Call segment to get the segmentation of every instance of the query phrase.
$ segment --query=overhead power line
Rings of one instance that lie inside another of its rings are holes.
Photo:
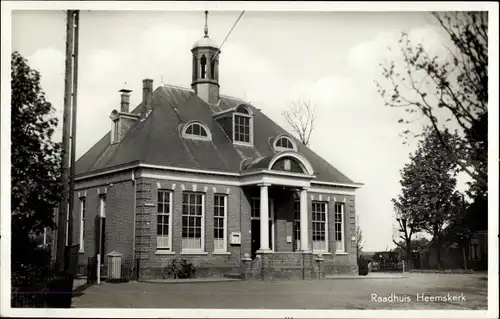
[[[214,60],[221,51],[221,49],[224,44],[229,36],[232,32],[239,21],[245,12],[244,9],[236,21],[233,25],[232,27],[224,39],[215,55],[213,56],[212,60]]]

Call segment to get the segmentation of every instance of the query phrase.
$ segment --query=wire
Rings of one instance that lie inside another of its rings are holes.
[[[214,60],[221,51],[221,49],[223,45],[229,36],[232,32],[235,27],[245,12],[244,9],[230,30],[221,44],[221,45],[214,56],[213,56],[212,60]]]

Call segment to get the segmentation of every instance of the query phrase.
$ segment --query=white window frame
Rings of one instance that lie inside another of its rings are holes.
[[[296,145],[292,139],[289,136],[285,135],[279,135],[275,140],[273,144],[274,149],[278,152],[285,151],[297,151],[297,149]],[[285,139],[289,141],[291,143],[292,147],[293,148],[286,148],[279,146],[277,146],[278,141],[282,139]]]
[[[172,236],[173,238],[172,229],[172,213],[173,209],[172,207],[173,195],[173,191],[169,190],[162,189],[158,189],[157,193],[159,192],[163,192],[168,194],[168,202],[169,206],[168,217],[168,230],[169,234],[168,243],[169,247],[161,246],[158,245],[158,241],[157,239],[156,246],[157,251],[161,250],[162,251],[172,252],[173,251],[172,242]],[[157,208],[156,215],[156,223],[158,220],[158,215],[160,215]],[[156,238],[158,238],[158,232],[156,229]],[[157,206],[158,204],[158,193],[157,195]],[[165,216],[165,213],[160,214]]]
[[[205,251],[205,216],[206,212],[205,205],[205,195],[204,193],[185,191],[182,194],[183,198],[182,200],[181,223],[181,252],[186,253],[204,253]],[[183,209],[184,203],[184,194],[193,194],[200,195],[201,197],[201,206],[202,210],[201,221],[201,238],[200,249],[196,248],[186,248],[182,247],[182,240],[183,238],[182,233],[184,226],[182,222],[182,217],[184,217],[184,213]]]
[[[212,137],[211,133],[208,127],[202,123],[198,121],[193,121],[184,125],[184,126],[182,130],[182,137],[188,139],[200,140],[205,141],[209,141],[213,138]],[[193,126],[194,125],[198,125],[202,128],[204,129],[207,134],[207,136],[196,135],[187,133],[187,129],[191,126]]]
[[[228,231],[227,226],[227,222],[228,218],[227,214],[228,208],[227,210],[228,196],[225,194],[216,194],[218,193],[214,194],[214,199],[217,195],[218,196],[223,198],[224,209],[223,210],[224,215],[223,220],[223,225],[224,229],[223,230],[223,248],[221,249],[216,249],[215,246],[215,235],[214,238],[214,253],[223,253],[227,252],[227,235]],[[216,217],[215,214],[215,199],[214,202],[214,217],[213,215],[214,221],[214,230],[215,228],[215,219],[221,217]]]
[[[233,135],[232,133],[233,144],[237,145],[246,146],[252,146],[254,142],[254,137],[253,139],[254,134],[253,115],[249,109],[245,107],[249,114],[242,113],[238,112],[235,111],[232,116],[233,125],[232,130]],[[240,141],[236,141],[235,137],[236,137],[235,131],[236,125],[236,120],[235,120],[237,116],[245,117],[249,119],[249,142]]]
[[[341,202],[335,202],[334,205],[334,229],[335,247],[335,251],[336,253],[340,253],[342,254],[346,252],[345,245],[345,203]],[[338,249],[337,238],[337,231],[335,227],[338,223],[341,227],[341,245],[342,249]],[[340,212],[340,219],[341,217],[340,223],[337,222],[337,206],[339,206],[341,211]]]
[[[315,203],[323,206],[324,210],[325,218],[324,225],[325,223],[325,240],[324,238],[325,244],[325,249],[317,250],[319,249],[314,249],[314,238],[312,241],[312,249],[314,253],[318,252],[325,253],[329,252],[329,246],[328,239],[329,241],[328,230],[329,230],[328,223],[328,202],[320,201],[313,201],[312,204],[311,208],[313,208]],[[311,220],[313,224],[315,222],[312,217],[312,209],[311,212]],[[314,233],[314,231],[312,228],[311,232]]]
[[[80,200],[80,225],[79,244],[80,242],[79,252],[82,253],[84,252],[84,241],[85,221],[85,215],[87,206],[86,203],[86,197],[81,197]]]
[[[106,194],[102,194],[99,196],[100,206],[100,210],[99,214],[101,218],[106,218]]]

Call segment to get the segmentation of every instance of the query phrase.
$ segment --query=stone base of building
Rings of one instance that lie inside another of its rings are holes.
[[[243,257],[239,267],[229,266],[218,266],[208,263],[204,264],[200,262],[195,263],[197,278],[207,278],[222,277],[239,278],[245,280],[311,280],[324,279],[328,275],[334,275],[338,274],[347,275],[358,275],[358,267],[355,260],[344,255],[342,259],[330,254],[324,255],[313,254],[312,252],[258,252],[256,258],[252,260],[248,254]],[[163,268],[151,265],[144,262],[139,268],[139,280],[159,279],[163,278],[162,274]]]
[[[241,275],[242,279],[249,280],[306,280],[325,279],[325,275],[340,274],[358,275],[358,265],[337,265],[332,263],[333,259],[329,257],[326,263],[323,256],[314,254],[311,252],[280,252],[278,253],[257,253],[257,258],[253,260],[247,257],[242,258]]]

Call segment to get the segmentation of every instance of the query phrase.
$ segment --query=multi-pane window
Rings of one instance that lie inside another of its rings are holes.
[[[171,200],[172,194],[170,191],[160,190],[158,191],[157,206],[157,248],[162,249],[171,250],[171,233],[170,229],[171,221],[171,207],[172,209]]]
[[[292,142],[289,138],[285,137],[281,137],[277,139],[275,143],[275,149],[277,150],[281,150],[294,149],[294,146]]]
[[[339,252],[344,252],[345,250],[344,237],[344,203],[335,203],[334,217],[335,217],[334,223],[335,227],[335,233],[336,251]]]
[[[327,251],[327,224],[326,215],[327,215],[326,211],[327,204],[323,202],[312,202],[312,227],[313,251]]]
[[[99,198],[100,200],[100,216],[101,218],[105,218],[106,216],[106,196],[104,193],[102,196],[101,194]]]
[[[79,240],[80,244],[80,251],[84,251],[84,243],[85,225],[86,205],[86,199],[87,198],[84,197],[80,198],[80,236]]]
[[[300,200],[296,199],[294,201],[294,213],[293,232],[295,247],[295,251],[299,251],[301,247],[300,246]]]
[[[226,195],[215,195],[214,198],[214,251],[226,251],[226,234],[225,229],[226,207]]]
[[[100,252],[98,252],[102,255],[105,251],[105,240],[106,242],[105,235],[105,228],[106,208],[106,195],[104,194],[100,196],[100,215],[99,224],[100,228],[99,233],[100,248]]]
[[[246,116],[236,115],[234,117],[234,138],[235,142],[251,143],[250,142],[250,117]]]
[[[202,137],[208,138],[208,134],[206,130],[201,124],[197,123],[192,123],[186,128],[185,133],[187,135]]]
[[[193,193],[185,192],[183,195],[182,218],[182,250],[203,250],[203,214],[204,210],[203,205],[203,195],[199,193]]]
[[[256,198],[252,198],[251,201],[251,217],[256,219],[259,218],[260,218],[260,199]]]

